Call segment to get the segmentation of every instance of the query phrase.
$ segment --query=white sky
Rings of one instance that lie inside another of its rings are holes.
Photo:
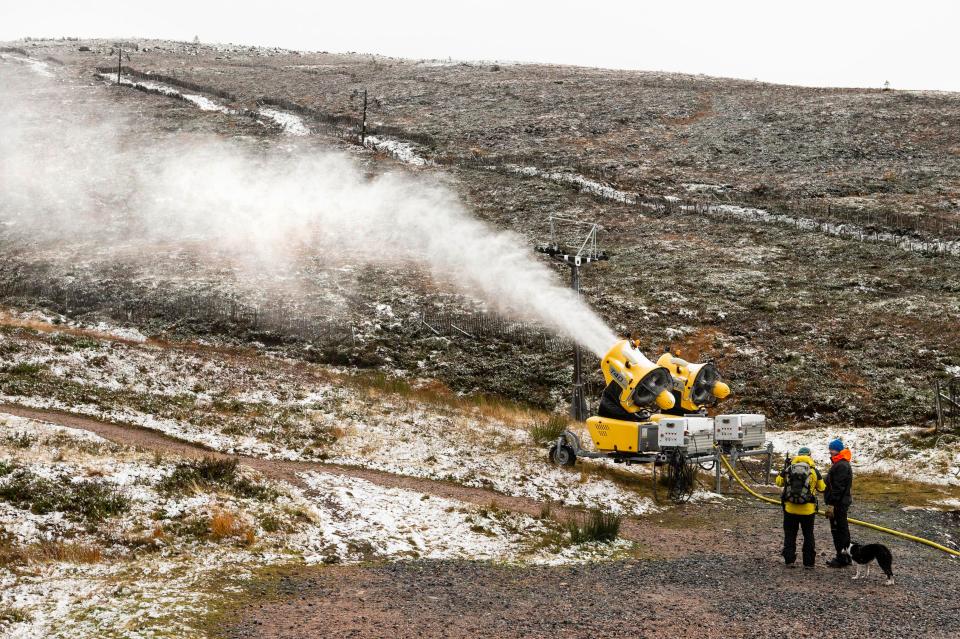
[[[905,2],[845,0],[824,1],[752,0],[729,1],[689,0],[623,1],[411,0],[343,2],[268,0],[255,3],[193,0],[110,1],[58,0],[0,0],[0,41],[29,36],[148,37],[227,42],[335,52],[351,51],[417,58],[492,59],[560,63],[615,68],[690,72],[804,85],[880,87],[888,79],[893,88],[960,90],[960,2],[923,0]]]

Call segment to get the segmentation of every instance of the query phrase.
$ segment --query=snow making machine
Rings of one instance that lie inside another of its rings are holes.
[[[675,502],[685,502],[693,494],[698,470],[713,471],[717,492],[721,487],[721,455],[727,454],[733,464],[741,458],[759,455],[766,457],[766,477],[769,477],[772,460],[772,446],[766,443],[764,415],[754,414],[732,414],[709,417],[706,410],[730,395],[730,389],[722,380],[714,363],[690,363],[667,351],[654,363],[639,350],[636,343],[621,339],[600,361],[606,385],[600,400],[598,414],[585,421],[594,450],[584,449],[577,435],[568,429],[550,446],[549,457],[552,464],[573,466],[578,458],[606,458],[629,465],[640,463],[652,463],[655,498],[665,497]]]

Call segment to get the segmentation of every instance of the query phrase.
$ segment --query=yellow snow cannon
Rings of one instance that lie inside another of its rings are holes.
[[[710,362],[702,363],[690,363],[667,350],[658,360],[656,364],[668,370],[673,378],[673,388],[676,401],[675,406],[670,409],[666,409],[668,413],[679,415],[698,412],[730,395],[729,386],[720,380],[720,375],[716,365]]]
[[[668,410],[674,406],[675,400],[671,391],[673,379],[668,370],[652,362],[638,349],[636,344],[623,339],[614,345],[600,362],[606,385],[601,398],[598,415],[588,419],[586,423],[592,439],[598,450],[605,452],[636,453],[647,448],[643,440],[648,430],[643,426],[650,426],[648,408],[655,407],[660,410]],[[649,431],[649,435],[655,436],[655,431]]]

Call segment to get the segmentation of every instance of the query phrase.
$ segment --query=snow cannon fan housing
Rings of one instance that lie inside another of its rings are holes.
[[[667,351],[659,359],[656,363],[670,372],[673,380],[673,388],[677,398],[678,410],[685,412],[696,412],[729,396],[730,392],[729,386],[720,380],[720,374],[715,364],[709,362],[692,364]]]
[[[621,340],[614,345],[601,361],[601,368],[607,386],[614,382],[620,388],[619,401],[624,410],[630,413],[636,413],[654,404],[663,411],[674,407],[675,401],[670,390],[673,386],[673,380],[669,370],[651,361],[631,343],[627,340]]]

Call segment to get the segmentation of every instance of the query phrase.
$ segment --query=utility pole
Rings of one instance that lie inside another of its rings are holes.
[[[597,247],[597,233],[600,228],[597,224],[561,217],[550,214],[550,243],[536,247],[537,251],[551,256],[566,263],[571,268],[571,288],[579,299],[580,293],[580,267],[598,261],[608,260],[609,256]],[[570,416],[577,421],[584,421],[587,417],[588,410],[583,388],[582,371],[582,353],[580,343],[573,341],[573,383]],[[556,227],[561,224],[574,226],[588,229],[584,235],[576,237],[573,244],[561,243]]]
[[[574,341],[573,348],[573,356],[574,360],[573,373],[573,389],[571,403],[571,415],[576,421],[580,422],[586,420],[587,406],[583,391],[582,370],[582,358],[581,347],[578,342]],[[576,260],[570,264],[571,270],[571,288],[579,299],[580,295],[580,261]]]
[[[122,56],[122,47],[118,47],[118,57],[117,80],[117,85],[121,85],[121,78]]]
[[[361,145],[365,145],[367,115],[368,95],[366,88],[364,89],[363,100],[363,105],[361,125],[361,138],[360,136]]]

